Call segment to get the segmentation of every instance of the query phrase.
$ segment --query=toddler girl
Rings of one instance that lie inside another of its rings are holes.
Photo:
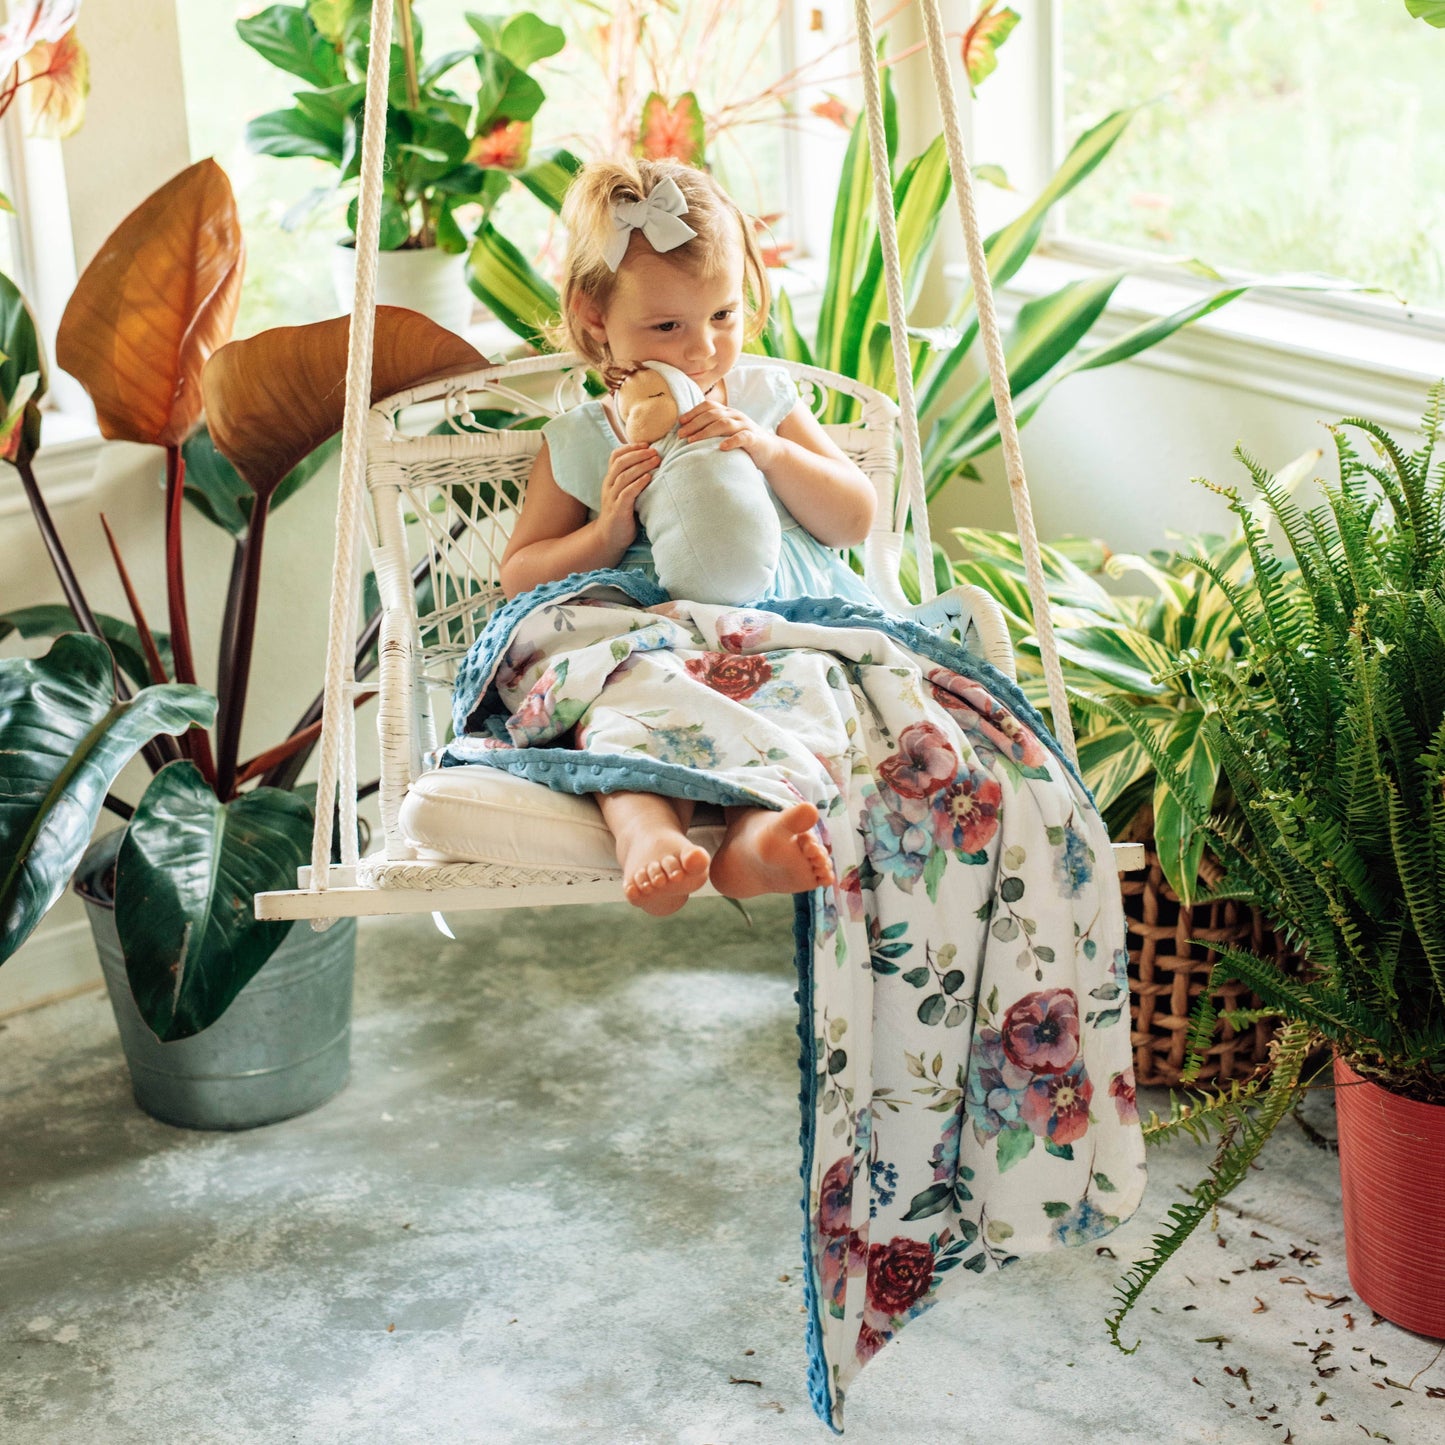
[[[643,160],[592,162],[573,181],[563,209],[569,244],[556,339],[589,359],[612,388],[643,362],[665,362],[690,376],[704,399],[679,419],[680,442],[719,438],[721,450],[744,449],[765,477],[784,532],[773,596],[837,596],[878,606],[862,581],[829,549],[861,544],[871,530],[876,496],[870,481],[825,434],[782,368],[735,367],[745,342],[762,332],[769,306],[769,284],[752,228],[735,203],[704,173],[682,164]],[[549,422],[500,571],[506,597],[596,567],[652,570],[650,550],[639,532],[636,505],[660,460],[653,446],[627,443],[611,395],[585,404]],[[818,810],[804,801],[778,812],[758,807],[728,807],[726,835],[713,858],[687,837],[693,802],[652,793],[612,791],[596,798],[615,841],[627,899],[652,914],[674,913],[709,876],[719,892],[732,897],[808,891],[834,882],[828,853],[814,832]]]

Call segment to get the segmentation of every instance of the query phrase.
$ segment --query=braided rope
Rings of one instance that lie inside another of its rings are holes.
[[[312,890],[327,890],[340,754],[353,729],[348,685],[353,667],[355,615],[353,605],[358,580],[355,562],[357,529],[365,465],[364,435],[372,378],[376,279],[392,16],[392,0],[373,0],[362,143],[362,157],[356,242],[356,283],[350,330],[338,501],[337,530],[332,581],[319,771],[311,865]],[[354,756],[340,767],[350,779],[350,854],[355,854]],[[316,920],[312,928],[328,928],[331,920]]]
[[[1077,764],[1077,753],[1043,572],[993,293],[976,210],[974,191],[962,135],[959,107],[945,44],[938,0],[921,0],[928,50],[943,123],[951,176],[964,232],[978,318],[1000,431],[1000,436],[1015,523],[1020,538],[1056,736],[1070,760]]]
[[[903,457],[899,498],[894,527],[899,533],[905,529],[906,511],[912,515],[920,601],[927,602],[935,597],[932,548],[923,474],[904,292],[898,248],[896,222],[876,56],[873,52],[871,0],[855,0],[855,20],[864,88],[878,230],[883,259],[895,376],[899,399]]]

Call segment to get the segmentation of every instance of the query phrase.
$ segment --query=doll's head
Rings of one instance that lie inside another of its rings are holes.
[[[664,377],[657,370],[641,367],[626,376],[615,392],[619,415],[622,420],[627,440],[632,443],[650,444],[660,440],[678,420],[679,413],[678,404]]]
[[[549,330],[549,340],[582,353],[613,385],[644,360],[663,360],[703,380],[703,390],[725,371],[711,351],[735,352],[764,328],[771,294],[754,231],[738,207],[705,172],[676,162],[631,158],[586,164],[570,187],[561,213],[569,235],[559,322]],[[726,331],[729,317],[737,335],[733,345],[724,334],[709,339],[702,332]]]

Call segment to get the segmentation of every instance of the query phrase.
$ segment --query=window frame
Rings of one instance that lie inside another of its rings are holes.
[[[1011,143],[997,126],[991,127],[1009,152],[1003,163],[1022,191],[1033,195],[1067,155],[1063,74],[1063,0],[1022,0],[1024,23],[1000,53],[1000,72],[983,85],[975,104],[984,123],[1001,108],[1000,93],[1009,84],[1027,89],[1035,120]],[[1445,341],[1445,310],[1397,304],[1387,299],[1347,291],[1306,293],[1262,288],[1249,296],[1250,306],[1278,312],[1278,340],[1286,345],[1289,322],[1302,314],[1339,321],[1349,327],[1364,325],[1422,340]],[[1218,283],[1184,273],[1152,252],[1068,233],[1065,222],[1067,200],[1048,215],[1036,254],[1078,268],[1080,274],[1126,268],[1135,276],[1176,290],[1179,306],[1217,289]],[[1227,285],[1262,281],[1261,274],[1224,266],[1218,268]]]

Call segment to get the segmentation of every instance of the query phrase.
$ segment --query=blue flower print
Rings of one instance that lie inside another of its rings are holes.
[[[1054,870],[1056,879],[1063,889],[1063,897],[1077,898],[1093,879],[1093,867],[1087,837],[1068,823],[1063,830],[1062,849],[1055,859]]]
[[[1100,1209],[1088,1199],[1081,1199],[1071,1208],[1061,1203],[1044,1203],[1044,1211],[1055,1220],[1052,1231],[1059,1243],[1066,1246],[1080,1244],[1106,1235],[1119,1225],[1120,1219]]]
[[[923,874],[928,858],[935,846],[927,800],[904,799],[866,784],[864,790],[865,803],[858,827],[864,841],[866,859],[879,874],[892,877],[902,891],[911,894],[915,883]]]
[[[701,723],[684,726],[652,729],[650,736],[650,744],[645,750],[658,759],[683,766],[715,770],[722,765],[714,740],[703,734]]]

